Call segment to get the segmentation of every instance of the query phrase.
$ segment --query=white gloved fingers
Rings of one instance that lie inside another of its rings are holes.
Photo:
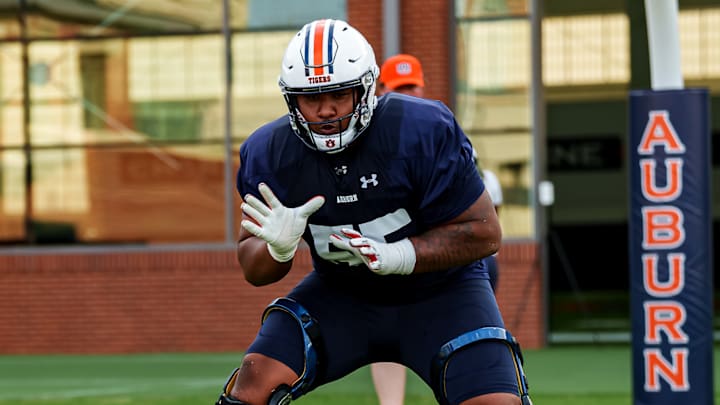
[[[356,250],[349,244],[350,239],[347,238],[337,234],[331,234],[329,238],[331,243],[337,248],[340,249],[347,251],[352,251]]]
[[[245,220],[241,221],[241,226],[250,233],[260,238],[263,238],[263,228],[259,226],[253,222],[248,220]]]
[[[268,206],[272,209],[278,208],[280,207],[285,208],[284,206],[278,199],[269,187],[264,183],[259,183],[258,190],[263,197]]]
[[[322,196],[315,196],[300,206],[293,208],[289,208],[282,204],[266,183],[258,183],[258,190],[265,202],[250,194],[245,197],[241,209],[252,221],[246,219],[241,222],[241,226],[250,233],[266,241],[269,253],[277,262],[287,262],[294,257],[299,242],[306,228],[309,216],[316,212],[324,203],[326,199]]]
[[[262,225],[264,221],[267,216],[262,214],[261,212],[256,209],[251,205],[246,203],[242,203],[241,206],[242,211],[248,216],[255,220],[257,222]]]
[[[345,237],[352,239],[357,238],[362,238],[363,236],[362,234],[355,230],[350,228],[343,228],[342,227],[341,232]]]
[[[261,201],[257,198],[250,194],[247,194],[244,199],[244,205],[251,207],[257,211],[257,212],[263,216],[267,216],[271,214],[272,210]],[[257,219],[257,216],[253,215],[253,217]]]
[[[346,228],[341,230],[342,236],[335,234],[331,235],[331,242],[337,247],[354,253],[372,271],[381,275],[397,274],[406,275],[413,272],[416,262],[416,258],[414,246],[410,240],[406,238],[396,242],[391,243],[381,242],[365,236],[352,229]]]
[[[330,242],[336,247],[352,253],[355,257],[359,259],[371,270],[376,266],[372,264],[372,261],[376,259],[372,245],[373,241],[368,238],[364,237],[359,233],[351,229],[342,229],[341,231],[343,235],[333,234],[330,235]],[[363,250],[373,252],[369,255],[364,253]]]
[[[339,251],[333,251],[328,253],[324,253],[323,256],[326,260],[332,261],[343,262],[347,262],[352,260],[356,265],[360,263],[356,260],[357,256],[352,253],[352,252],[344,250]]]
[[[304,218],[307,218],[318,210],[323,206],[325,202],[325,198],[322,196],[316,196],[307,201],[306,203],[301,206],[297,208],[299,215]]]
[[[364,258],[365,263],[370,269],[374,271],[379,269],[382,265],[382,258],[378,252],[383,245],[369,245],[367,246],[363,246],[359,248],[360,252]]]
[[[361,248],[368,247],[372,246],[372,241],[365,237],[359,237],[361,238],[356,238],[350,239],[349,244],[354,247],[357,248]]]
[[[384,243],[375,241],[369,238],[363,236],[359,233],[353,230],[343,229],[343,233],[348,236],[352,236],[353,238],[348,241],[349,245],[357,250],[360,254],[364,256],[364,261],[370,266],[378,261],[378,251]]]
[[[378,255],[377,254],[377,250],[374,246],[370,245],[363,245],[358,247],[359,252],[372,260],[374,260],[374,256]]]
[[[331,234],[329,238],[331,243],[337,248],[342,250],[347,253],[351,254],[356,260],[351,261],[353,262],[347,261],[351,265],[356,265],[362,263],[367,264],[366,257],[362,255],[358,249],[350,245],[351,240],[342,235],[335,234]]]

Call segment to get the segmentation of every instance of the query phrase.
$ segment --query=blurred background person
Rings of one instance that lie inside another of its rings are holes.
[[[387,92],[393,92],[405,94],[418,97],[424,97],[424,92],[425,84],[423,70],[420,61],[414,56],[407,54],[398,54],[388,58],[382,65],[380,73],[380,86],[378,86],[378,91],[381,95]]]
[[[476,159],[476,164],[490,196],[496,211],[499,217],[500,212],[500,208],[503,202],[503,195],[501,185],[497,176],[494,172],[489,169],[483,168],[476,156],[476,151],[474,151],[474,156]],[[497,253],[485,258],[484,261],[488,271],[491,286],[494,292],[497,292],[499,274],[497,260]]]

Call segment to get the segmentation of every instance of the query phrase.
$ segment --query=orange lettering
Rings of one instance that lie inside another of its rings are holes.
[[[660,378],[662,378],[669,384],[672,391],[687,391],[691,388],[688,379],[688,369],[687,365],[688,359],[688,349],[681,348],[671,349],[672,363],[669,363],[662,355],[659,349],[646,349],[643,351],[645,363],[645,380],[644,387],[647,392],[655,392],[660,391]]]
[[[654,159],[640,159],[642,192],[643,196],[648,200],[654,202],[667,202],[675,199],[682,193],[682,169],[684,161],[679,158],[669,158],[665,160],[666,183],[664,187],[658,187],[655,173],[656,163]]]
[[[673,301],[649,301],[644,303],[645,319],[645,342],[649,344],[655,344],[660,343],[660,332],[664,331],[670,343],[676,344],[683,343],[687,343],[689,340],[688,335],[681,329],[686,320],[686,312],[684,307],[681,303]]]
[[[642,256],[644,289],[649,294],[656,297],[669,297],[680,293],[684,287],[685,263],[685,253],[672,253],[668,255],[668,274],[667,281],[663,282],[659,280],[657,267],[658,263],[658,254],[645,254]]]
[[[656,249],[672,249],[681,245],[685,239],[685,232],[683,227],[684,221],[684,215],[678,208],[671,206],[655,206],[651,207],[642,207],[643,238],[642,247],[647,250]]]
[[[661,110],[659,111],[650,111],[648,122],[642,136],[638,149],[638,153],[642,155],[653,154],[653,146],[662,145],[667,153],[681,153],[685,152],[685,147],[679,138],[669,119],[669,115],[667,111]]]

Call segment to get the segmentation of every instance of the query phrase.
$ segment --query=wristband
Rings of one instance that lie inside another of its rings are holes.
[[[382,250],[395,251],[392,253],[388,252],[384,254],[381,253],[382,261],[381,266],[375,272],[382,275],[395,274],[407,275],[412,273],[416,264],[416,254],[413,243],[407,238],[405,238],[399,241],[383,245],[380,245]]]

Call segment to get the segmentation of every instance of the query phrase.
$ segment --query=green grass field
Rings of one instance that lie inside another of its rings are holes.
[[[74,356],[60,355],[38,356],[0,356],[0,405],[191,405],[211,405],[216,398],[227,375],[240,361],[242,353],[207,354],[163,354],[104,356]],[[581,347],[558,347],[539,350],[525,350],[526,368],[535,405],[631,405],[631,376],[630,349],[626,346],[585,346]],[[293,403],[307,405],[368,405],[377,404],[368,368],[364,368],[341,380],[320,388]],[[406,404],[411,405],[435,404],[431,391],[412,373],[408,380]],[[715,382],[717,387],[720,373],[716,365]]]

